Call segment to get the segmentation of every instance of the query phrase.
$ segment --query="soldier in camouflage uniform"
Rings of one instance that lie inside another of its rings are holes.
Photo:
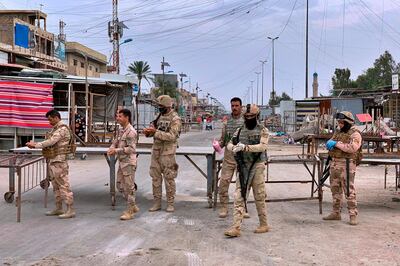
[[[46,140],[42,142],[38,143],[31,141],[25,144],[30,148],[36,148],[43,149],[43,153],[45,154],[46,149],[52,149],[53,156],[47,159],[48,161],[48,166],[49,178],[52,184],[55,197],[56,208],[52,211],[46,213],[47,216],[57,216],[62,219],[71,218],[75,217],[75,211],[73,207],[73,193],[71,190],[68,175],[69,166],[67,160],[67,155],[70,151],[71,140],[73,136],[68,126],[63,123],[59,112],[55,110],[51,110],[45,114],[49,122],[53,127],[51,131],[46,136]],[[63,200],[68,208],[64,214],[62,205]]]
[[[131,112],[126,109],[118,110],[117,121],[121,126],[116,137],[108,151],[107,154],[111,156],[116,154],[119,164],[117,175],[117,187],[127,201],[127,208],[120,217],[121,220],[129,220],[133,218],[135,213],[140,211],[135,202],[135,173],[137,164],[136,149],[136,139],[137,133],[131,124]]]
[[[348,210],[350,217],[349,225],[357,225],[357,216],[358,212],[357,208],[356,193],[354,183],[357,162],[361,159],[362,145],[362,137],[358,129],[354,125],[354,118],[351,112],[344,111],[337,114],[336,118],[338,122],[338,129],[334,134],[332,138],[328,141],[326,145],[332,160],[330,164],[330,182],[333,201],[333,211],[327,216],[322,219],[327,220],[341,220],[341,203],[343,196],[343,192],[346,195]],[[346,188],[347,188],[346,179],[346,159],[349,159],[349,196],[347,196]]]
[[[162,188],[162,180],[164,179],[166,191],[167,203],[166,212],[174,212],[174,201],[176,190],[175,179],[177,175],[178,167],[175,157],[177,146],[177,139],[178,139],[181,126],[181,120],[177,113],[172,108],[172,98],[167,95],[162,95],[157,98],[160,114],[150,127],[143,130],[144,134],[148,137],[153,137],[154,141],[152,149],[150,171],[150,175],[152,178],[152,182],[154,202],[153,206],[148,210],[151,212],[161,210]]]
[[[255,203],[258,214],[260,225],[255,229],[254,233],[264,233],[269,231],[267,220],[266,205],[265,201],[266,197],[265,186],[265,153],[267,149],[269,135],[268,131],[265,127],[258,123],[259,109],[255,104],[249,105],[248,103],[244,117],[244,124],[241,128],[237,129],[228,145],[228,149],[232,150],[235,154],[235,158],[240,168],[244,169],[245,175],[237,179],[236,184],[236,188],[234,202],[234,218],[233,224],[229,229],[225,231],[225,235],[229,237],[235,237],[240,236],[240,229],[245,212],[246,200],[242,195],[242,189],[246,192],[246,198],[252,187],[255,200]],[[247,185],[245,188],[241,187],[241,179]]]
[[[231,99],[231,109],[232,113],[231,116],[223,125],[221,138],[219,139],[219,143],[221,148],[225,147],[220,179],[219,188],[219,194],[221,206],[219,214],[219,218],[226,218],[228,214],[229,191],[229,187],[234,173],[237,167],[233,152],[231,150],[227,149],[227,145],[236,129],[242,126],[244,121],[241,114],[242,110],[242,102],[240,98],[235,97]]]

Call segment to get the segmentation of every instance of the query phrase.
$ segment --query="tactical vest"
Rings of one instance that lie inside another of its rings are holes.
[[[333,158],[353,159],[357,164],[359,164],[362,158],[362,144],[356,153],[347,153],[335,147],[333,150],[329,151],[329,155]],[[354,127],[351,127],[346,133],[344,132],[340,132],[339,130],[335,132],[332,138],[332,140],[339,141],[345,144],[346,144],[350,143],[351,137],[352,134],[356,132],[360,133],[360,131]]]
[[[231,139],[233,135],[236,131],[239,128],[243,125],[244,121],[241,115],[240,117],[236,119],[232,117],[227,121],[226,126],[226,130],[224,138],[224,144],[227,144]]]
[[[257,124],[257,125],[254,129],[250,130],[248,129],[244,126],[241,127],[239,131],[238,142],[242,143],[246,145],[255,145],[260,144],[261,136],[261,131],[263,130],[263,126],[259,124]],[[265,154],[263,151],[261,154],[252,152],[243,152],[243,158],[245,163],[247,164],[251,164],[257,159],[256,163],[263,161],[265,161]]]
[[[60,155],[75,154],[76,150],[76,146],[74,136],[72,132],[68,126],[64,124],[61,125],[53,129],[50,133],[46,134],[46,139],[50,139],[56,131],[56,130],[64,127],[67,128],[70,135],[70,139],[68,144],[66,145],[61,146],[57,144],[57,143],[52,146],[48,147],[42,149],[42,156],[48,159],[53,159],[57,156]]]
[[[171,124],[175,117],[178,117],[177,113],[173,111],[170,114],[166,115],[161,115],[158,119],[155,126],[157,130],[159,130],[165,132],[170,132],[171,128]],[[166,142],[161,140],[155,139],[154,142],[154,144],[161,145],[159,144]],[[178,141],[176,140],[172,142],[176,143]]]

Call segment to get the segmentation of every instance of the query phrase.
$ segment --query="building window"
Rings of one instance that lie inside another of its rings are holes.
[[[81,68],[84,68],[84,64],[85,63],[81,62]]]
[[[96,72],[99,72],[97,66],[95,69]]]
[[[73,65],[76,66],[78,65],[78,61],[75,59],[73,59]]]
[[[91,71],[92,70],[92,66],[90,64],[89,66],[89,70]]]

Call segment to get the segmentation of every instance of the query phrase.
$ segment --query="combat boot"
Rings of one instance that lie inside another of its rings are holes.
[[[135,209],[138,208],[134,205],[132,205],[128,207],[126,211],[125,210],[121,216],[120,215],[120,220],[129,220],[133,219],[135,213]]]
[[[354,226],[358,224],[356,217],[358,216],[354,215],[350,215],[350,219],[349,224]]]
[[[341,216],[340,213],[333,212],[328,215],[324,217],[323,216],[323,220],[341,220]]]
[[[269,227],[269,226],[265,224],[266,225],[260,225],[255,229],[254,233],[264,233],[268,232],[270,228]]]
[[[152,212],[153,212],[161,210],[161,199],[159,200],[155,200],[153,206],[147,211]]]
[[[67,211],[65,213],[58,216],[61,220],[62,219],[74,218],[76,215],[75,211],[72,204],[67,204]]]
[[[175,203],[168,203],[167,205],[166,212],[174,212],[175,211],[174,204]]]
[[[239,237],[241,232],[240,233],[240,229],[236,227],[232,227],[234,226],[230,227],[228,230],[227,229],[224,233],[225,236],[232,237]]]
[[[56,202],[56,208],[54,210],[46,212],[45,215],[48,216],[57,216],[63,214],[64,214],[64,212],[62,208],[62,202]]]
[[[135,203],[132,208],[133,208],[134,213],[136,213],[140,211],[140,209]]]
[[[228,214],[228,208],[226,204],[223,204],[220,210],[219,214],[219,218],[226,218]]]

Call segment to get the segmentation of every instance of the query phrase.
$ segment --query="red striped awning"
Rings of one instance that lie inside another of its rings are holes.
[[[36,128],[47,128],[51,127],[48,122],[47,118],[45,116],[46,112],[53,108],[53,98],[52,93],[53,85],[49,84],[44,84],[13,81],[0,81],[0,127]]]

